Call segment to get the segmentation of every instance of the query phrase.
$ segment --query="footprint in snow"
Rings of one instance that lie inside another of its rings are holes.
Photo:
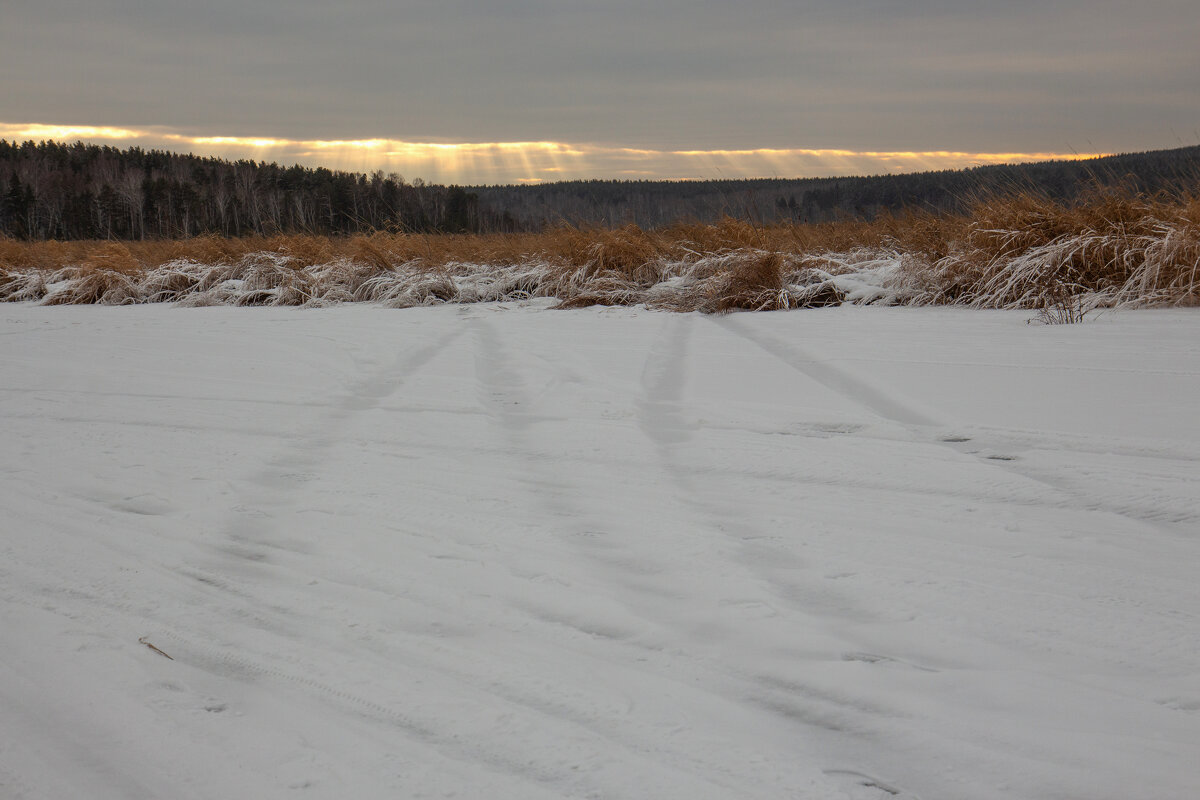
[[[825,775],[835,779],[849,798],[853,800],[884,800],[895,797],[904,800],[917,800],[916,796],[866,773],[853,770],[837,769],[829,769],[823,771]]]

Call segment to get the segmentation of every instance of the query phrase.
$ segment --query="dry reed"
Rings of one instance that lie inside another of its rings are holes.
[[[1082,314],[1095,307],[1199,304],[1200,300],[1200,199],[1144,198],[1131,192],[1110,192],[1070,207],[1029,195],[981,200],[965,215],[904,214],[866,222],[760,226],[728,218],[715,224],[680,224],[663,229],[558,227],[540,233],[495,235],[430,235],[381,233],[342,238],[303,235],[134,242],[20,242],[0,238],[0,300],[87,303],[175,302],[185,305],[314,305],[360,301],[400,306],[556,297],[562,307],[644,304],[661,309],[715,313],[857,303],[954,304],[982,308],[1030,308]]]

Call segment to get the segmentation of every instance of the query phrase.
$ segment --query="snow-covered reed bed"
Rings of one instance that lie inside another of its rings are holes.
[[[170,302],[185,306],[236,305],[312,306],[351,302],[368,302],[399,308],[438,304],[520,300],[535,297],[558,298],[566,308],[594,305],[643,305],[670,310],[715,312],[809,307],[854,302],[904,302],[908,297],[890,287],[901,261],[895,253],[869,252],[826,254],[820,258],[754,250],[742,250],[679,261],[658,260],[645,264],[642,277],[593,265],[574,267],[534,259],[518,264],[450,263],[431,267],[420,260],[386,267],[345,259],[297,267],[288,256],[265,252],[246,255],[234,264],[209,264],[179,259],[139,272],[126,272],[85,265],[69,266],[50,271],[31,269],[6,271],[0,279],[0,299],[10,301],[40,301],[45,304],[125,304]]]
[[[909,303],[963,305],[980,308],[1062,308],[1135,307],[1200,304],[1200,202],[1170,203],[1108,197],[1084,207],[1068,209],[1027,197],[983,206],[981,214],[936,257],[907,257],[897,275]]]
[[[389,233],[340,240],[304,235],[225,240],[208,237],[177,242],[21,243],[0,240],[0,300],[114,304],[170,302],[186,305],[317,305],[366,301],[394,307],[544,298],[558,298],[562,307],[641,304],[667,310],[716,312],[797,308],[853,303],[960,305],[979,308],[1077,309],[1200,304],[1200,201],[1152,200],[1125,195],[1104,197],[1071,209],[1029,196],[981,202],[967,217],[917,215],[863,222],[761,228],[731,219],[717,225],[681,225],[655,232],[632,227],[584,231],[568,228],[511,236],[413,236]]]

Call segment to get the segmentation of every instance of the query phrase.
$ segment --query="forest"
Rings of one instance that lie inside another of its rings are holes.
[[[960,213],[980,199],[1000,195],[1031,193],[1067,205],[1101,188],[1118,186],[1138,194],[1194,195],[1200,173],[1200,146],[1109,156],[1103,158],[864,177],[690,181],[581,180],[522,186],[442,186],[380,172],[365,174],[246,160],[233,161],[133,147],[124,149],[94,144],[0,140],[0,235],[27,241],[100,239],[133,241],[187,238],[202,235],[235,236],[289,234],[344,235],[379,231],[417,233],[531,233],[555,226],[608,227],[629,224],[652,229],[683,222],[711,223],[727,218],[762,224],[864,220],[909,211]]]

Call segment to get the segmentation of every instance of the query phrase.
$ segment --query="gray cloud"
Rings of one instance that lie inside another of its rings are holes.
[[[170,126],[203,134],[311,139],[384,137],[410,140],[499,141],[551,140],[672,149],[777,147],[972,151],[1127,150],[1195,143],[1200,122],[1200,18],[1190,0],[1005,2],[906,0],[843,2],[585,2],[538,0],[413,2],[282,0],[228,1],[43,0],[0,4],[0,69],[6,77],[1,121],[99,125]]]

